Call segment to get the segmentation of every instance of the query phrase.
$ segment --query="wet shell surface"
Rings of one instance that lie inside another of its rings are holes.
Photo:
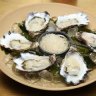
[[[21,56],[18,58],[16,58],[13,60],[16,65],[16,69],[23,71],[30,72],[34,72],[42,70],[47,68],[53,64],[51,62],[49,56],[40,56],[29,53],[21,53]]]
[[[70,44],[69,40],[66,36],[66,35],[61,32],[52,32],[48,33],[48,32],[44,34],[40,37],[39,41],[40,39],[39,44],[39,46],[42,51],[47,53],[50,54],[61,54],[65,52],[69,49]]]
[[[71,83],[75,85],[79,84],[81,80],[82,81],[84,78],[84,77],[88,70],[86,64],[86,63],[83,58],[80,54],[81,53],[75,52],[77,51],[72,48],[70,48],[69,52],[66,54],[64,59],[63,59],[60,71],[60,75],[65,78],[65,80],[69,85]]]
[[[33,12],[29,13],[27,17],[24,21],[20,22],[15,22],[12,26],[10,32],[4,34],[0,39],[0,45],[3,52],[10,54],[11,59],[6,61],[8,66],[12,65],[10,66],[11,70],[17,72],[17,74],[15,74],[20,76],[23,75],[25,79],[30,79],[30,81],[32,81],[34,77],[35,78],[39,80],[35,82],[41,82],[41,78],[42,79],[50,80],[47,82],[53,83],[53,81],[57,81],[53,84],[61,83],[63,79],[65,84],[66,83],[72,85],[76,85],[89,78],[90,80],[90,74],[88,75],[89,77],[87,78],[87,73],[90,71],[94,70],[96,67],[96,34],[91,32],[93,32],[93,31],[89,29],[87,25],[89,24],[88,16],[84,13],[81,12],[79,13],[72,14],[60,16],[56,17],[56,16],[51,17],[49,13],[45,11],[43,12]],[[87,32],[82,32],[84,31],[89,31]],[[30,83],[33,84],[31,83],[33,82],[28,82]],[[38,77],[39,75],[40,79]]]
[[[57,27],[62,30],[63,29],[71,26],[78,25],[76,26],[84,25],[88,25],[89,22],[88,17],[85,13],[78,13],[74,14],[66,15],[62,16],[58,16],[56,23]]]
[[[33,42],[31,42],[25,38],[25,37],[18,33],[10,32],[6,33],[3,37],[0,38],[0,45],[6,48],[8,48],[12,50],[25,50],[29,49],[32,43]]]
[[[82,33],[77,33],[76,35],[78,39],[79,40],[85,42],[83,43],[87,43],[85,44],[90,48],[95,52],[96,52],[96,34],[87,32],[80,32]]]
[[[25,26],[28,31],[32,33],[36,32],[40,31],[39,32],[47,27],[48,24],[50,19],[50,16],[48,12],[35,12],[33,13],[34,12],[30,13],[25,21]]]

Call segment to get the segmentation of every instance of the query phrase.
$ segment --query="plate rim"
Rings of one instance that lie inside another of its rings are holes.
[[[9,73],[3,70],[2,67],[2,65],[3,63],[1,59],[0,62],[1,60],[0,65],[0,70],[7,76],[13,80],[23,85],[28,86],[28,87],[42,90],[51,91],[60,91],[71,90],[80,88],[88,85],[92,83],[96,82],[96,79],[94,79],[88,82],[83,83],[77,86],[73,86],[65,88],[47,88],[45,89],[42,87],[31,85],[33,86],[28,85],[23,82],[22,82],[15,77],[9,74],[10,72]],[[91,14],[86,10],[84,10],[84,9],[79,7],[66,4],[58,3],[35,3],[37,4],[28,4],[21,6],[16,9],[12,11],[10,11],[6,13],[0,17],[0,21],[6,17],[6,16],[11,14],[19,10],[20,9],[25,8],[31,6],[35,5],[33,6],[37,5],[35,6],[40,5],[51,5],[49,4],[53,5],[56,5],[57,4],[57,7],[59,5],[70,6],[78,9],[79,11],[79,9],[83,11],[89,13],[87,14],[93,15]],[[95,18],[95,16],[91,16],[94,18]]]

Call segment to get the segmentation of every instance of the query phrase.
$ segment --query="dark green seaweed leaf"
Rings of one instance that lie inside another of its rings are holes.
[[[32,38],[29,34],[25,27],[25,21],[21,21],[23,22],[18,24],[18,25],[22,31],[21,35],[22,34],[24,37],[25,35],[25,38],[31,41],[32,41]]]
[[[86,55],[88,56],[91,51],[90,49],[84,46],[76,46],[78,52],[80,52],[83,56]]]
[[[4,52],[6,55],[12,52],[11,50],[1,46],[1,50],[4,51]]]
[[[54,75],[59,74],[60,67],[56,64],[54,64],[49,68],[49,72],[50,72]]]
[[[91,69],[92,69],[96,68],[96,64],[94,64],[94,63],[90,58],[89,56],[84,56],[84,59],[86,63],[88,68]]]
[[[89,47],[81,42],[75,37],[71,37],[71,41],[72,45],[75,45],[76,46],[78,51],[84,53],[88,53],[92,51]]]
[[[87,26],[79,26],[78,29],[78,31],[90,32],[92,32],[92,30],[87,28]]]
[[[74,44],[77,45],[81,45],[81,42],[79,41],[78,40],[75,36],[73,37],[71,37],[71,42],[74,46]]]
[[[19,56],[20,54],[20,52],[18,51],[14,51],[7,48],[5,48],[1,46],[1,50],[4,51],[5,54],[8,55],[6,54],[11,54],[13,56]]]
[[[87,32],[96,34],[96,30],[92,30],[90,29],[86,26],[79,26],[78,28],[78,32],[84,31],[82,32]]]

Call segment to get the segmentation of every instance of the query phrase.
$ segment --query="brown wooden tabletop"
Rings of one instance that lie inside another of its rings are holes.
[[[69,91],[55,92],[53,92],[43,91],[31,88],[28,87],[20,84],[14,81],[5,75],[0,70],[0,96],[38,96],[42,95],[43,96],[63,96],[61,95],[70,96],[96,96],[96,82],[93,82],[95,83],[89,85],[82,88],[77,89]],[[18,8],[18,7],[32,3],[34,4],[35,3],[41,3],[54,2],[65,3],[70,4],[76,6],[78,6],[84,9],[85,10],[89,11],[90,13],[96,16],[96,0],[76,0],[78,1],[74,0],[0,0],[0,16],[2,16],[7,13]]]

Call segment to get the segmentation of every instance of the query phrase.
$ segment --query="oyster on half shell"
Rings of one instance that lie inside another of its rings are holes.
[[[87,32],[78,32],[76,35],[77,39],[84,42],[87,46],[95,52],[96,52],[96,34]]]
[[[33,12],[29,14],[26,20],[25,21],[25,26],[28,31],[33,34],[36,32],[40,32],[47,27],[48,23],[49,23],[50,17],[49,13],[45,11],[46,12],[34,12],[33,14]]]
[[[87,74],[88,69],[86,63],[83,58],[80,54],[81,53],[76,52],[76,49],[75,49],[71,47],[68,53],[66,54],[64,59],[63,59],[60,71],[60,75],[65,78],[65,80],[69,85],[71,83],[75,85],[79,83],[80,83],[80,80],[81,82],[84,78],[85,74]]]
[[[50,54],[62,54],[66,52],[69,48],[70,44],[69,38],[62,32],[45,32],[47,33],[42,34],[39,40],[39,46],[41,50],[45,53]]]
[[[88,17],[85,13],[77,13],[75,14],[66,15],[62,16],[58,16],[56,23],[57,27],[62,30],[62,29],[67,28],[71,26],[77,25],[78,26],[84,25],[88,25],[89,22]]]
[[[53,64],[53,62],[51,62],[50,57],[51,56],[39,56],[34,54],[28,53],[21,53],[21,56],[18,58],[16,58],[13,60],[16,65],[16,69],[23,71],[29,72],[33,72],[40,71],[47,68]]]
[[[32,42],[31,42],[25,38],[25,37],[18,33],[10,32],[6,33],[5,35],[2,35],[4,36],[0,38],[0,45],[6,48],[9,48],[11,50],[26,50],[30,48],[32,44]]]

